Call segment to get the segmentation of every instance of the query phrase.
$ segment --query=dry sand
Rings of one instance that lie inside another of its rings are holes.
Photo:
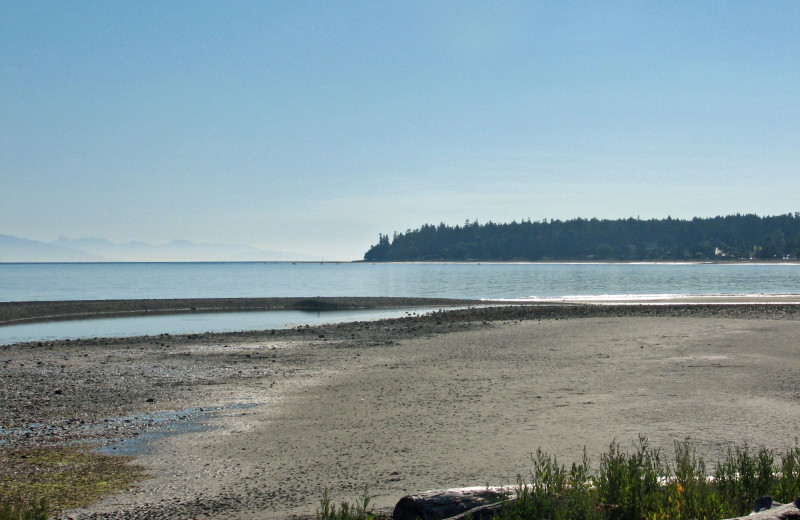
[[[84,510],[69,512],[75,518],[276,518],[313,514],[326,487],[333,499],[354,501],[367,485],[379,508],[391,508],[402,495],[434,488],[511,483],[530,469],[530,454],[540,447],[567,463],[580,459],[584,446],[595,460],[614,438],[626,448],[641,434],[670,454],[673,442],[691,437],[703,457],[714,460],[734,442],[783,450],[794,446],[800,427],[800,316],[796,305],[771,308],[675,307],[545,307],[460,311],[445,315],[289,331],[20,345],[0,349],[2,426],[8,444],[59,442],[83,436],[106,442],[136,434],[136,423],[104,422],[106,418],[200,407],[212,410],[205,420],[212,429],[154,439],[136,458],[152,476],[129,492],[114,495]]]

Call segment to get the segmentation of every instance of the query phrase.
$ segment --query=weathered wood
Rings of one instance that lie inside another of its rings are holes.
[[[513,497],[504,501],[483,505],[449,518],[448,520],[490,520],[501,511],[502,507],[513,503],[517,501],[517,498]]]
[[[488,515],[484,518],[490,518],[497,511],[491,512],[492,508],[476,512],[476,508],[500,502],[505,498],[515,498],[517,493],[517,488],[513,486],[497,486],[495,487],[476,487],[432,490],[417,494],[406,496],[400,499],[394,509],[393,520],[442,520],[451,518],[469,511],[474,511],[473,518],[483,520],[483,516],[476,515]]]
[[[776,503],[767,497],[758,498],[754,507],[754,512],[749,515],[728,520],[800,520],[800,496],[793,503],[785,504]]]

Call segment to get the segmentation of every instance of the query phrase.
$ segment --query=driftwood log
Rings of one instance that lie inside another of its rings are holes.
[[[512,497],[503,502],[499,502],[483,505],[459,514],[446,520],[490,520],[501,511],[502,507],[517,501],[517,498]]]
[[[499,511],[500,503],[505,499],[513,500],[516,496],[518,488],[514,486],[498,486],[496,487],[475,487],[433,490],[403,497],[394,508],[393,520],[444,520],[459,516],[469,512],[471,517],[476,520],[487,520]]]
[[[749,515],[729,520],[800,520],[800,496],[793,503],[785,504],[775,503],[770,497],[763,497],[756,500],[753,513]]]

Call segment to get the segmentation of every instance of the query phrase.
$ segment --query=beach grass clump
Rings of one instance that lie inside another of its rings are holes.
[[[795,447],[780,454],[780,464],[778,469],[777,482],[775,485],[775,495],[778,499],[785,502],[790,500],[794,497],[800,497],[800,444],[796,441]]]
[[[107,455],[80,448],[53,446],[0,451],[0,508],[3,512],[0,520],[8,518],[48,518],[41,515],[41,511],[59,511],[65,509],[85,506],[112,492],[128,488],[143,477],[143,467],[131,464],[129,457]]]
[[[329,492],[327,488],[323,491],[323,496],[320,502],[320,508],[316,513],[316,520],[375,520],[376,516],[372,510],[371,501],[367,487],[365,487],[363,495],[352,504],[342,501],[338,507],[333,503],[329,497]]]
[[[533,466],[529,483],[519,475],[515,501],[508,501],[502,509],[499,516],[505,520],[546,519],[559,520],[569,518],[580,520],[599,520],[601,516],[594,506],[592,498],[592,479],[590,473],[589,461],[585,449],[582,462],[573,464],[568,471],[564,465],[558,463],[557,458],[538,449],[532,457]]]
[[[46,499],[42,499],[32,502],[28,502],[20,500],[5,502],[0,500],[0,520],[47,520],[49,517],[49,507]]]
[[[763,448],[753,451],[746,446],[729,449],[725,460],[718,464],[714,474],[717,488],[723,499],[739,508],[746,507],[751,504],[753,492],[758,496],[770,496],[779,501],[790,501],[800,495],[800,444],[779,455],[780,462],[777,461],[773,451]]]
[[[781,503],[792,502],[800,493],[800,444],[778,455],[766,448],[753,450],[746,446],[730,448],[723,459],[716,462],[713,474],[709,474],[706,463],[689,440],[674,443],[674,457],[668,462],[659,449],[651,447],[645,437],[640,437],[632,451],[622,450],[618,442],[612,442],[607,452],[601,456],[598,471],[591,472],[585,452],[582,463],[573,465],[569,471],[553,457],[539,450],[532,458],[533,467],[529,480],[519,479],[516,500],[509,500],[497,520],[715,520],[750,514],[756,497],[769,496]]]

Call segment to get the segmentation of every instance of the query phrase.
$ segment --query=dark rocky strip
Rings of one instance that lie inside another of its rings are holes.
[[[109,300],[8,302],[0,302],[0,325],[49,321],[182,313],[264,311],[291,310],[320,311],[430,307],[452,307],[486,305],[486,301],[436,298],[378,297],[289,297],[283,298],[220,298]],[[603,304],[561,304],[532,302],[508,304],[464,311],[449,318],[460,321],[478,319],[498,320],[507,319],[528,319],[621,316],[677,316],[688,317],[711,316],[733,318],[781,319],[796,319],[800,312],[800,305],[789,303],[753,304],[686,304],[680,303],[652,305],[645,304],[629,305]]]
[[[536,319],[557,319],[615,317],[710,317],[732,319],[786,319],[793,320],[800,319],[800,305],[789,303],[763,304],[677,304],[646,304],[625,305],[605,304],[537,304],[491,307],[447,312],[452,318],[460,314],[474,316],[475,319],[483,319],[489,321]]]
[[[459,306],[480,303],[473,300],[464,300],[432,298],[338,297],[289,297],[285,298],[200,298],[166,299],[102,300],[54,301],[0,302],[0,326],[9,324],[47,321],[84,319],[155,314],[289,310],[321,311],[440,306]]]

